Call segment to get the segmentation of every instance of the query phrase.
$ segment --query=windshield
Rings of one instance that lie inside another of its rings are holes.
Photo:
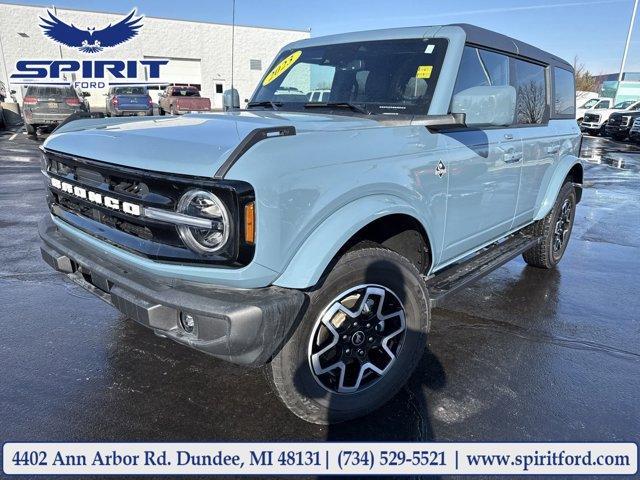
[[[182,88],[173,87],[172,93],[172,97],[173,96],[199,97],[199,91],[194,87],[180,87]]]
[[[616,104],[615,104],[614,108],[617,109],[625,109],[632,105],[635,102],[631,101],[623,101],[625,102],[620,102]]]
[[[597,99],[592,99],[588,101],[580,108],[584,108],[586,109],[590,108],[598,103],[600,101]]]
[[[119,95],[144,95],[147,93],[145,88],[143,87],[139,87],[132,86],[128,87],[119,87],[114,89],[114,94]]]
[[[276,60],[249,104],[249,108],[275,108],[283,110],[299,110],[323,107],[331,109],[348,106],[362,113],[396,115],[400,114],[427,115],[447,47],[447,39],[407,39],[402,40],[369,41],[311,47],[283,52]]]

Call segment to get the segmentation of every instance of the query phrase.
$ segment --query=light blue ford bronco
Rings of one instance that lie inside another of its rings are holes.
[[[566,61],[519,41],[468,24],[379,30],[307,39],[285,46],[259,84],[246,109],[217,114],[190,114],[178,118],[84,119],[66,123],[49,137],[42,147],[50,213],[41,223],[42,255],[49,264],[159,335],[233,363],[267,367],[279,397],[299,418],[318,423],[338,422],[366,414],[388,400],[406,382],[422,355],[432,308],[453,292],[521,254],[532,267],[553,268],[566,251],[584,174],[578,157],[582,137],[575,119],[574,71]]]

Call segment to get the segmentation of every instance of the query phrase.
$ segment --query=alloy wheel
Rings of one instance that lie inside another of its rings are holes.
[[[352,394],[370,387],[383,378],[395,362],[403,344],[406,332],[405,310],[402,304],[396,295],[388,288],[380,285],[367,284],[354,287],[342,293],[329,303],[317,320],[310,339],[308,353],[310,368],[317,383],[327,391],[342,394]]]
[[[568,197],[563,203],[561,208],[554,228],[553,245],[553,252],[555,256],[560,253],[568,238],[570,230],[571,230],[572,214],[573,209],[571,200]]]

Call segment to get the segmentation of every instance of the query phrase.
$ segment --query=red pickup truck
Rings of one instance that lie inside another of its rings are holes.
[[[175,115],[192,112],[211,111],[211,103],[209,98],[201,97],[198,89],[193,86],[169,86],[159,97],[159,111],[160,115],[164,115],[168,113]]]

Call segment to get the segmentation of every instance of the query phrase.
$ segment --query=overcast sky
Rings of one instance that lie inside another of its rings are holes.
[[[422,0],[258,0],[236,0],[236,22],[241,24],[302,29],[310,29],[313,36],[377,28],[454,23],[471,23],[515,37],[551,52],[571,62],[575,56],[594,74],[618,72],[633,6],[633,0],[453,0],[442,1]],[[231,23],[232,0],[195,1],[183,0],[140,0],[134,1],[60,0],[53,3],[58,7],[126,13],[135,6],[144,15],[191,20]],[[640,71],[640,22],[637,18],[626,71]],[[1,0],[7,3],[50,5],[41,0]]]

